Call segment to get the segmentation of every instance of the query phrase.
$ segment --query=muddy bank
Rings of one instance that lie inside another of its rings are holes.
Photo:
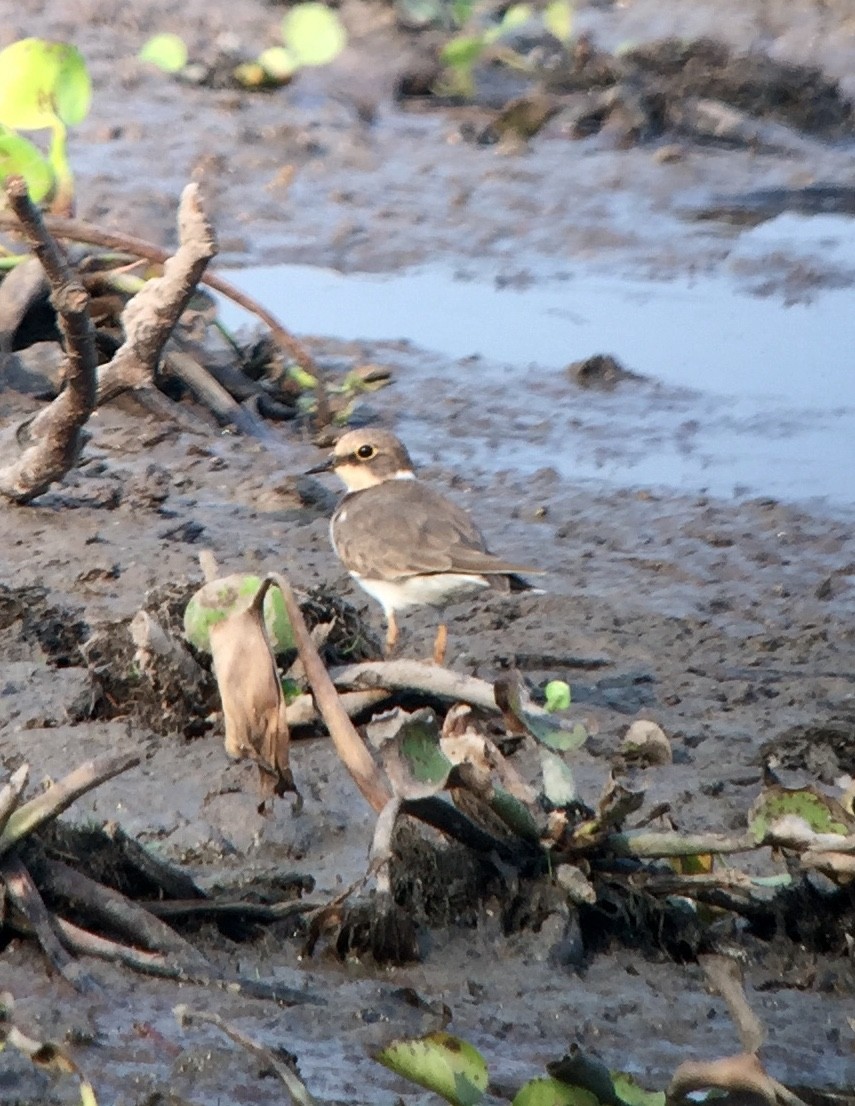
[[[735,505],[584,490],[547,475],[530,482],[469,468],[463,480],[443,453],[423,471],[472,510],[512,557],[535,547],[549,575],[549,596],[454,608],[450,627],[455,666],[484,675],[516,665],[534,681],[565,677],[594,735],[573,765],[582,795],[596,796],[625,725],[639,715],[659,721],[674,742],[675,764],[650,774],[650,801],[667,801],[680,829],[737,829],[759,790],[765,758],[775,752],[792,780],[810,775],[827,783],[852,770],[852,537],[846,525],[770,502]],[[75,818],[111,819],[189,868],[205,884],[237,884],[287,870],[313,877],[318,897],[332,894],[363,868],[373,819],[323,738],[297,744],[291,761],[307,803],[297,818],[282,803],[273,819],[260,817],[245,766],[227,766],[217,724],[198,737],[160,736],[135,721],[87,722],[94,680],[77,653],[77,643],[105,620],[120,634],[150,588],[170,579],[199,579],[196,555],[203,540],[228,568],[286,568],[298,585],[332,584],[360,605],[328,549],[326,511],[304,504],[285,478],[317,460],[315,447],[290,439],[286,460],[228,437],[205,445],[179,432],[146,445],[146,416],[106,408],[94,422],[88,464],[36,508],[11,511],[15,537],[3,552],[6,588],[34,587],[24,605],[6,604],[3,762],[9,770],[25,759],[52,778],[82,757],[129,747],[144,750],[144,764],[75,807]],[[452,1006],[453,1027],[490,1055],[500,1079],[519,1082],[575,1039],[660,1084],[679,1057],[725,1052],[735,1040],[720,1003],[706,994],[697,969],[619,946],[595,954],[580,974],[572,964],[555,969],[556,931],[503,933],[499,905],[485,904],[477,928],[428,931],[424,965],[403,970],[339,965],[326,951],[309,963],[298,959],[299,943],[274,929],[252,944],[235,945],[210,932],[205,946],[213,955],[327,997],[329,1006],[312,1013],[265,1010],[264,1004],[202,992],[191,1001],[214,1006],[272,1044],[282,1041],[300,1057],[301,1072],[318,1094],[343,1102],[347,1085],[393,1095],[398,1084],[364,1059],[363,1049],[397,1033],[428,1028],[393,992],[404,985]],[[75,1054],[109,1100],[139,1102],[165,1084],[197,1103],[258,1094],[255,1077],[218,1041],[185,1042],[168,1012],[189,991],[100,969],[107,995],[82,1003],[45,978],[34,990],[28,950],[16,941],[3,952],[5,974],[26,1024],[60,1037],[77,1031]],[[843,1088],[854,1071],[845,1024],[851,966],[816,954],[790,956],[760,942],[752,946],[751,997],[771,1031],[766,1057],[775,1076],[790,1083]],[[130,488],[155,457],[169,475],[166,498],[157,504],[104,490]],[[405,623],[408,649],[419,655],[431,638],[430,618],[416,614]],[[400,399],[393,388],[376,398],[379,416],[394,424]]]

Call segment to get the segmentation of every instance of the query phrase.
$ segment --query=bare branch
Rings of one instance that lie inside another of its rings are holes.
[[[317,1102],[293,1070],[272,1051],[260,1045],[234,1026],[227,1022],[215,1013],[193,1010],[183,1004],[175,1007],[173,1012],[181,1028],[191,1027],[196,1022],[208,1023],[216,1027],[238,1045],[260,1060],[275,1073],[284,1084],[293,1102],[301,1106],[314,1106]]]
[[[202,365],[192,356],[183,352],[170,352],[165,359],[165,365],[190,391],[224,423],[232,423],[242,434],[270,442],[274,436],[264,422],[259,419],[251,409],[237,402],[223,385]]]
[[[197,184],[189,184],[183,191],[179,207],[178,222],[180,244],[176,253],[165,262],[163,275],[146,283],[126,306],[122,318],[126,339],[110,363],[102,368],[98,375],[97,402],[102,403],[125,390],[153,387],[158,363],[165,345],[217,248],[213,229],[202,208]]]
[[[675,832],[628,831],[609,835],[602,844],[607,851],[617,856],[644,859],[693,856],[708,853],[725,854],[751,851],[761,847],[750,833],[735,837],[715,833],[683,834]]]
[[[363,795],[377,813],[381,812],[392,796],[386,780],[355,728],[341,702],[331,679],[313,642],[289,582],[282,574],[274,573],[269,577],[281,590],[299,654],[317,704],[338,753]]]
[[[24,428],[26,434],[18,433],[18,443],[24,447],[17,459],[0,469],[0,494],[19,503],[26,503],[44,492],[76,464],[83,441],[82,430],[94,407],[97,359],[94,330],[89,314],[89,296],[70,266],[65,256],[46,228],[38,209],[31,203],[25,182],[18,176],[7,181],[6,194],[28,242],[42,265],[52,290],[52,299],[65,340],[66,358],[63,388],[59,395]]]
[[[220,276],[210,273],[201,277],[201,282],[255,316],[267,326],[275,342],[288,357],[316,378],[317,424],[324,427],[330,420],[328,396],[318,367],[306,348],[267,309]],[[161,265],[169,259],[169,252],[143,239],[113,231],[108,231],[75,219],[53,217],[45,220],[48,230],[58,237],[111,249],[122,250]],[[12,221],[0,214],[0,228],[16,225]]]
[[[35,871],[42,884],[43,889],[60,898],[73,903],[88,915],[150,950],[169,955],[183,963],[186,970],[206,964],[206,960],[198,950],[165,923],[115,889],[100,884],[60,861],[44,860]]]
[[[18,805],[19,800],[28,779],[29,771],[29,765],[23,764],[11,776],[8,783],[0,790],[0,833],[1,835],[9,818]]]
[[[733,1022],[737,1030],[743,1050],[747,1053],[756,1053],[764,1043],[766,1032],[761,1022],[749,1005],[745,994],[741,966],[731,957],[716,955],[700,955],[699,962],[709,983],[724,999]]]
[[[495,713],[499,712],[492,683],[464,675],[433,664],[407,660],[396,660],[385,662],[368,662],[332,669],[330,675],[338,688],[357,689],[376,689],[418,691],[452,702],[466,702],[472,705]]]
[[[106,781],[140,763],[140,755],[135,753],[126,753],[86,762],[46,790],[17,809],[10,817],[0,837],[0,857],[27,835],[59,815],[81,796]]]
[[[85,991],[93,989],[94,982],[68,952],[58,934],[54,919],[47,909],[37,888],[24,864],[16,856],[5,856],[0,863],[0,879],[5,885],[8,898],[21,914],[34,933],[41,947],[55,969],[78,990]]]

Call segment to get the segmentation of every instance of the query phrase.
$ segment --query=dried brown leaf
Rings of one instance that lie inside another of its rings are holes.
[[[271,581],[265,579],[247,607],[211,627],[210,636],[214,670],[222,702],[225,726],[225,747],[227,754],[235,758],[252,760],[258,765],[260,789],[263,799],[296,791],[289,763],[289,730],[286,717],[286,706],[274,657],[264,624],[263,601]]]

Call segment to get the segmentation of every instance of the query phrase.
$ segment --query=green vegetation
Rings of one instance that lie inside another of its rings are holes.
[[[235,82],[246,89],[264,89],[288,83],[300,69],[329,64],[341,53],[347,42],[347,33],[338,15],[323,3],[310,0],[289,9],[280,24],[283,44],[264,49],[255,59],[241,62],[233,67],[232,74]],[[137,56],[170,74],[182,74],[188,70],[188,49],[179,35],[160,33],[148,39]]]
[[[439,1095],[454,1106],[476,1106],[484,1096],[489,1082],[488,1066],[482,1054],[468,1042],[445,1032],[434,1032],[420,1038],[395,1040],[374,1057],[394,1072]],[[514,1096],[511,1106],[665,1106],[665,1092],[650,1092],[643,1089],[628,1074],[611,1072],[594,1057],[575,1050],[558,1062],[548,1065],[551,1074],[531,1079]]]
[[[170,33],[159,33],[150,38],[144,45],[138,55],[141,60],[152,63],[165,72],[170,73],[177,73],[184,69],[188,60],[188,52],[185,42],[180,36]]]
[[[91,97],[91,83],[84,59],[74,46],[35,38],[27,38],[13,43],[0,52],[0,179],[19,174],[25,179],[33,199],[38,203],[52,196],[51,210],[57,213],[70,213],[73,207],[74,185],[67,153],[67,127],[81,122],[88,113]],[[46,157],[34,144],[15,132],[48,129],[51,133],[50,149]]]
[[[537,12],[529,3],[516,3],[506,9],[500,21],[484,27],[477,27],[481,17],[475,4],[459,4],[458,14],[463,32],[450,39],[441,50],[440,58],[445,68],[445,75],[439,92],[449,95],[468,97],[474,93],[474,71],[478,64],[487,61],[499,61],[516,68],[527,68],[528,62],[505,40],[522,27],[531,24],[533,32],[546,32],[565,47],[570,41],[572,29],[572,5],[569,0],[552,0],[542,12]]]

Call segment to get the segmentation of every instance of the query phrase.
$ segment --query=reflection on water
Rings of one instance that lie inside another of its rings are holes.
[[[236,270],[231,279],[281,317],[295,332],[348,339],[405,340],[449,359],[445,385],[478,403],[481,414],[494,394],[496,401],[518,380],[519,368],[539,367],[543,388],[526,390],[519,435],[509,434],[513,465],[531,470],[550,464],[577,478],[603,478],[628,486],[662,485],[685,491],[776,496],[787,499],[823,498],[838,506],[855,504],[855,313],[851,288],[813,288],[811,302],[784,303],[782,295],[753,296],[722,275],[666,283],[574,274],[562,281],[499,286],[436,268],[391,276],[342,274],[329,270],[294,265]],[[855,221],[829,217],[811,220],[784,216],[743,235],[734,251],[735,265],[782,264],[781,241],[787,243],[786,264],[817,264],[817,259],[855,268]],[[575,392],[566,385],[565,365],[598,352],[612,353],[627,367],[666,387],[628,385],[609,396]],[[470,356],[462,388],[459,360]],[[246,320],[227,310],[231,325]],[[572,432],[569,438],[566,415],[572,407]],[[446,374],[432,369],[432,380]],[[503,467],[512,459],[502,451]]]

